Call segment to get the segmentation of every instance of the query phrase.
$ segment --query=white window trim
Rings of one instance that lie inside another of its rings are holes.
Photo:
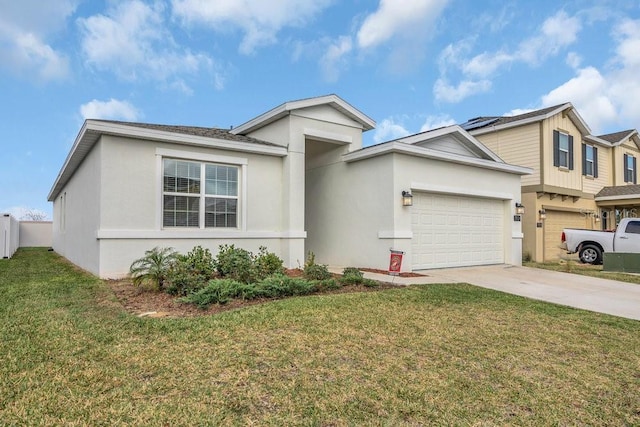
[[[624,175],[624,179],[625,183],[633,183],[633,177],[635,176],[636,172],[633,166],[634,162],[635,156],[629,153],[625,153],[627,154],[627,161],[624,167],[625,168]],[[631,163],[630,167],[629,168],[629,163]],[[628,174],[629,170],[631,172]]]
[[[569,146],[570,142],[569,134],[561,131],[558,131],[558,167],[568,169],[570,164],[569,157]],[[566,150],[562,148],[562,144],[561,143],[563,134],[566,138],[567,146]],[[562,164],[562,158],[561,153],[566,153],[566,164]]]
[[[163,158],[172,158],[191,161],[230,165],[237,166],[240,170],[240,185],[238,197],[238,217],[239,223],[235,230],[246,232],[247,228],[247,211],[246,207],[247,193],[247,173],[248,159],[246,158],[194,152],[188,151],[156,148],[156,178],[157,194],[155,226],[156,230],[173,230],[173,228],[164,229],[162,220],[163,204]],[[198,228],[185,228],[185,230],[196,231],[219,230],[219,228]]]
[[[591,163],[591,174],[586,171],[585,172],[585,176],[595,177],[595,161],[596,163],[595,154],[595,148],[593,145],[585,144],[586,147],[585,152],[585,164],[588,166],[589,163]],[[590,161],[588,154],[590,149],[591,151],[592,157]]]

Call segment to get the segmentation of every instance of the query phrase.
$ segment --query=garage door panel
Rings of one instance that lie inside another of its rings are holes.
[[[413,236],[412,249],[413,254],[412,265],[414,269],[450,267],[472,265],[504,263],[504,205],[502,201],[461,196],[421,193],[415,192],[413,209],[416,213],[412,217]]]
[[[558,211],[546,209],[547,218],[544,221],[544,261],[556,261],[562,257],[566,257],[566,252],[559,247],[561,243],[561,234],[563,229],[568,228],[590,228],[590,222],[584,214],[578,212]]]

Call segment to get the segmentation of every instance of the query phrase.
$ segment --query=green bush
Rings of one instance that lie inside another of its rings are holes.
[[[377,287],[381,284],[377,281],[372,279],[364,278],[362,284],[366,287]]]
[[[178,253],[172,248],[162,248],[157,247],[146,251],[144,257],[138,259],[133,262],[130,267],[130,274],[134,285],[139,286],[145,283],[150,283],[158,290],[162,290],[169,270],[176,261],[178,257]]]
[[[220,245],[220,249],[217,256],[216,263],[217,270],[222,277],[229,278],[240,282],[249,283],[253,282],[257,275],[253,260],[253,254],[245,249],[237,248],[233,245]]]
[[[256,286],[257,293],[259,297],[270,298],[277,298],[296,295],[305,295],[314,292],[315,288],[315,284],[307,280],[300,278],[293,278],[281,274],[277,274],[266,278],[257,283]]]
[[[226,304],[232,299],[236,298],[248,285],[231,279],[216,279],[208,282],[207,286],[184,297],[179,300],[181,302],[192,303],[203,309],[207,308],[210,304]]]
[[[315,281],[315,288],[317,291],[332,290],[341,288],[343,286],[342,282],[339,281],[333,278],[329,278],[329,279]]]
[[[305,278],[312,280],[324,280],[329,279],[332,277],[326,265],[318,264],[315,263],[315,255],[313,252],[309,252],[304,268],[303,273]]]
[[[260,246],[258,255],[254,259],[255,268],[257,271],[257,278],[262,279],[275,274],[284,272],[283,261],[278,256],[271,252],[268,252],[266,247]]]
[[[167,274],[166,283],[166,290],[169,294],[184,296],[204,288],[207,284],[215,275],[214,261],[210,251],[199,246],[195,246],[192,250],[185,255],[181,255],[177,257],[177,261],[172,265]]]
[[[364,279],[363,273],[356,268],[352,267],[346,267],[343,271],[342,277],[340,279],[341,282],[346,285],[355,285],[363,283]]]

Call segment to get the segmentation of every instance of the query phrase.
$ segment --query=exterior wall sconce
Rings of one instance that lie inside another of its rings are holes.
[[[546,210],[544,209],[540,209],[539,212],[539,218],[541,221],[546,219]]]
[[[402,194],[402,205],[405,206],[412,206],[413,204],[413,195],[408,191],[404,191],[403,189]]]
[[[525,208],[521,203],[517,202],[515,204],[515,211],[517,215],[523,215],[525,212]]]
[[[596,214],[594,214],[593,217],[595,221],[595,222],[599,222],[600,220],[600,215]]]

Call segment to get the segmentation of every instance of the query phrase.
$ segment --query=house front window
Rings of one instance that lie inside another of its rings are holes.
[[[571,170],[573,170],[573,137],[566,133],[555,130],[553,131],[554,159],[554,166]]]
[[[636,157],[631,155],[625,154],[624,157],[624,182],[636,184],[637,182],[637,176],[636,172],[637,166]]]
[[[166,158],[163,161],[163,206],[162,219],[164,227],[224,228],[238,228],[238,167],[234,166]]]
[[[583,175],[588,176],[594,177],[594,178],[598,176],[597,153],[597,148],[593,146],[589,145],[583,144]]]

